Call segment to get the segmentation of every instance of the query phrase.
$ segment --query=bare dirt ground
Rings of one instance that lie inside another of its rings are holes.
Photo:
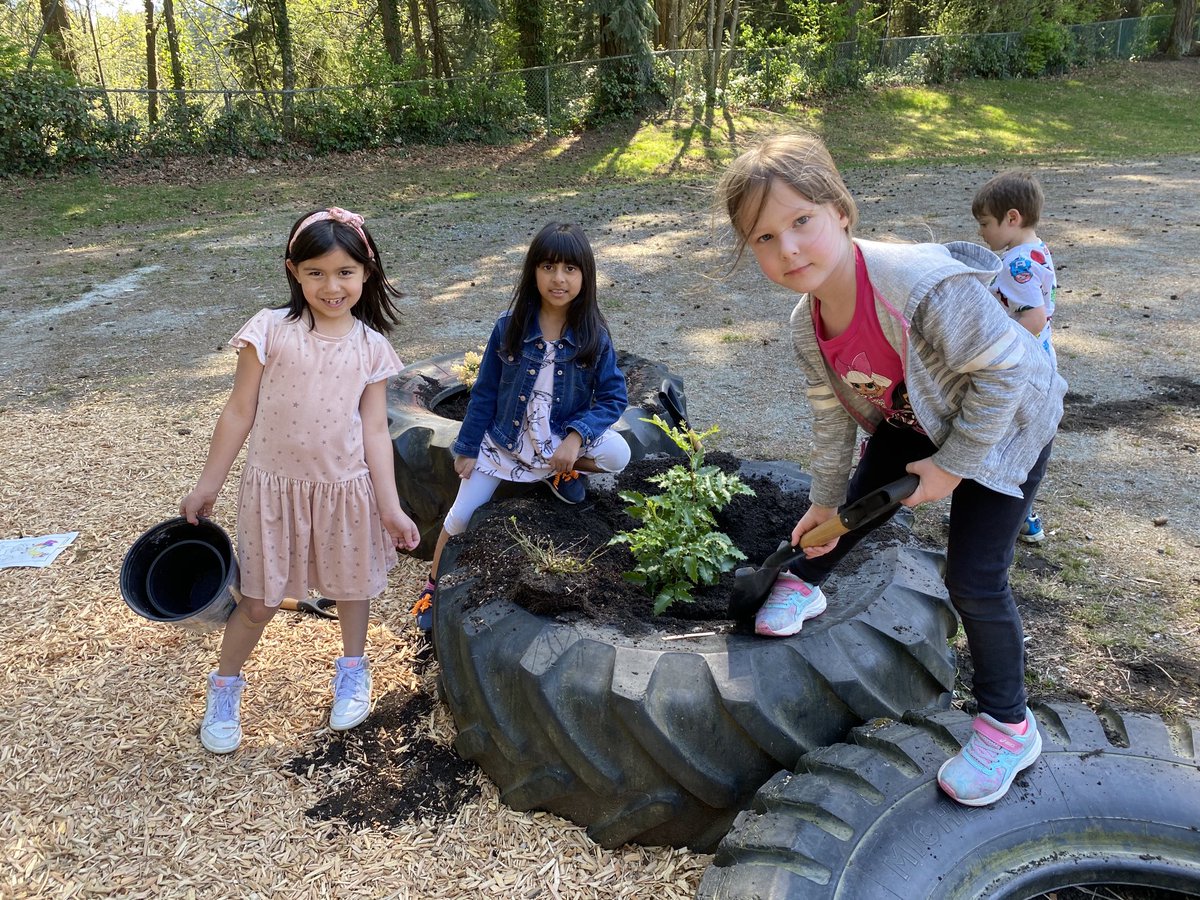
[[[550,218],[579,221],[595,242],[604,304],[618,346],[668,364],[685,382],[693,423],[722,427],[715,448],[746,457],[805,461],[809,442],[805,405],[783,329],[794,300],[746,266],[725,278],[726,248],[710,214],[711,179],[657,186],[544,184],[519,158],[496,159],[497,195],[430,202],[410,198],[405,174],[428,161],[386,155],[341,163],[325,161],[291,177],[289,193],[308,195],[295,209],[274,200],[289,175],[266,166],[251,195],[256,212],[180,209],[166,222],[83,232],[64,222],[62,238],[34,240],[22,225],[33,213],[19,190],[0,186],[0,272],[7,286],[0,343],[0,444],[4,449],[0,538],[79,531],[74,546],[47,569],[0,569],[0,711],[6,730],[0,753],[0,895],[16,897],[686,897],[694,893],[708,856],[634,846],[602,851],[573,825],[548,814],[509,811],[485,776],[449,765],[453,725],[435,697],[433,671],[419,666],[408,608],[425,570],[405,560],[375,610],[369,640],[380,710],[358,733],[336,741],[325,726],[331,659],[341,652],[335,623],[286,613],[275,621],[248,668],[244,746],[228,758],[211,757],[197,743],[204,675],[215,664],[219,635],[197,637],[135,617],[120,599],[118,576],[123,555],[138,534],[171,514],[200,471],[212,427],[230,386],[235,359],[223,343],[251,313],[284,297],[280,258],[285,231],[303,208],[337,202],[365,213],[394,280],[406,290],[405,323],[393,341],[406,361],[479,345],[504,306],[529,236]],[[1056,343],[1073,394],[1038,506],[1051,539],[1020,554],[1015,576],[1029,633],[1029,680],[1033,695],[1200,716],[1200,258],[1200,157],[1043,166],[1048,208],[1040,232],[1054,251],[1061,279]],[[944,165],[920,170],[849,168],[846,178],[862,207],[861,234],[944,240],[973,237],[970,194],[991,170]],[[442,799],[375,824],[352,807],[355,794],[412,790],[405,773],[424,759],[446,769]],[[941,508],[918,510],[921,534],[939,540]],[[216,511],[217,522],[234,530],[232,483]],[[113,177],[112,193],[138,189],[138,177]]]

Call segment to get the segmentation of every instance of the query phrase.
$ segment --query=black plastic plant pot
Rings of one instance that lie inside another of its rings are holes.
[[[226,532],[210,520],[202,519],[194,526],[182,518],[174,518],[155,525],[136,540],[123,560],[120,576],[121,593],[127,605],[136,613],[149,621],[170,624],[201,633],[221,628],[236,605],[239,571],[232,543]]]
[[[405,509],[413,519],[422,535],[420,545],[409,553],[420,559],[430,559],[443,521],[454,500],[460,481],[454,469],[451,448],[461,425],[469,389],[452,369],[464,363],[465,352],[441,355],[406,366],[388,385],[388,418],[393,447],[398,494]],[[632,461],[651,454],[682,455],[676,445],[657,427],[646,420],[657,414],[671,425],[677,426],[687,418],[686,398],[682,381],[662,365],[632,354],[618,353],[617,363],[626,376],[629,393],[628,407],[613,427],[630,445]],[[516,496],[537,486],[504,482],[496,493],[496,500]]]

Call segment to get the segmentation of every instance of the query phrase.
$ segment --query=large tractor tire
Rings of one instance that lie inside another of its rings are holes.
[[[941,557],[903,540],[867,539],[845,560],[829,583],[830,608],[791,639],[771,639],[736,633],[664,641],[659,633],[634,637],[589,620],[566,621],[539,616],[508,600],[481,594],[477,578],[459,568],[458,558],[471,536],[470,531],[446,547],[434,610],[434,639],[441,670],[441,689],[459,730],[455,746],[461,756],[476,761],[499,788],[503,802],[518,810],[545,809],[585,826],[595,842],[610,848],[628,842],[712,850],[757,789],[780,767],[792,768],[807,751],[843,739],[850,729],[868,719],[948,702],[956,670],[949,641],[957,626],[941,580]],[[741,473],[766,474],[807,491],[807,478],[793,464],[745,464]],[[493,503],[476,515],[504,515],[504,503]]]
[[[398,491],[403,505],[420,530],[421,542],[410,554],[421,559],[430,560],[443,521],[457,494],[459,479],[454,470],[452,448],[462,421],[440,414],[437,409],[469,390],[451,368],[463,364],[465,352],[442,355],[406,366],[388,385],[388,415]],[[683,383],[664,366],[627,353],[618,353],[618,365],[626,375],[630,390],[628,407],[613,428],[628,441],[633,461],[654,453],[680,456],[680,451],[660,429],[643,420],[656,414],[677,427],[687,416]],[[497,499],[513,496],[530,487],[505,483],[497,493]]]
[[[753,809],[740,815],[704,876],[698,895],[701,900],[914,900],[1017,900],[1087,885],[1133,885],[1200,896],[1200,719],[1169,724],[1156,715],[1055,703],[1033,706],[1044,738],[1041,759],[1019,775],[1003,799],[987,808],[966,808],[949,799],[936,785],[937,768],[969,737],[971,718],[958,710],[911,712],[900,722],[872,723],[854,730],[846,743],[819,749],[805,756],[794,773],[780,772],[759,790]]]

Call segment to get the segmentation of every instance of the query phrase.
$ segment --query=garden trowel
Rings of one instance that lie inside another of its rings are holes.
[[[286,598],[280,604],[281,609],[305,613],[326,619],[337,620],[336,604],[334,600],[323,597],[298,599]]]
[[[866,495],[855,502],[840,509],[837,515],[802,535],[799,547],[792,546],[787,540],[758,567],[744,567],[736,571],[729,602],[729,616],[737,621],[751,618],[764,603],[781,571],[803,558],[805,547],[822,545],[837,537],[862,527],[894,512],[902,501],[915,491],[919,483],[918,476],[909,474]]]

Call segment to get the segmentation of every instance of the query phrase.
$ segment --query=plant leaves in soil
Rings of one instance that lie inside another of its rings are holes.
[[[665,630],[676,634],[700,630],[727,632],[749,629],[727,618],[729,592],[736,574],[725,572],[715,585],[696,587],[692,603],[675,603],[660,616],[653,613],[653,597],[623,577],[636,563],[627,546],[607,544],[616,533],[637,527],[639,523],[628,514],[619,493],[628,489],[656,495],[660,489],[648,478],[682,462],[678,459],[654,456],[632,462],[619,476],[591,477],[587,499],[577,507],[561,503],[539,484],[523,496],[495,502],[480,509],[468,532],[453,539],[460,547],[458,570],[443,577],[479,579],[472,596],[480,603],[499,596],[538,614],[567,620],[578,617],[613,626],[630,636]],[[758,565],[786,539],[807,506],[807,492],[783,490],[777,481],[761,475],[742,476],[756,495],[735,497],[716,517],[718,526],[747,558],[742,565]],[[581,574],[562,575],[539,572],[519,544],[513,529],[544,546],[552,545],[581,561],[592,559]],[[878,528],[839,564],[839,572],[851,572],[856,560],[904,537],[908,531],[893,521]],[[728,453],[709,452],[704,461],[730,473],[737,472],[741,461]],[[836,601],[836,585],[831,585],[831,600]]]

